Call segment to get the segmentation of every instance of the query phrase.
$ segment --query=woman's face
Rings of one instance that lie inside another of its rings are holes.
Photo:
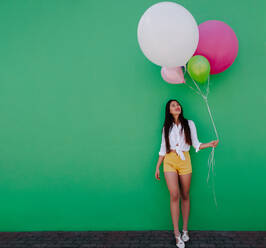
[[[181,107],[176,101],[172,101],[170,104],[170,113],[175,116],[180,114],[181,112]]]

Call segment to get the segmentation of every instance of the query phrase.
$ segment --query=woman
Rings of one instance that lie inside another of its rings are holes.
[[[202,143],[198,141],[196,127],[193,121],[184,118],[181,104],[176,100],[169,100],[166,105],[164,126],[162,132],[162,139],[159,154],[159,158],[157,163],[155,175],[156,179],[160,180],[160,173],[159,168],[162,162],[164,163],[163,169],[168,188],[170,195],[170,206],[175,238],[176,238],[176,246],[180,248],[185,248],[185,242],[189,240],[188,230],[187,230],[190,206],[189,193],[192,171],[191,161],[189,152],[191,144],[197,152],[208,147],[216,147],[218,143],[218,139],[207,143]],[[179,231],[178,221],[179,219],[179,200],[181,197],[181,205],[183,220],[183,228],[182,237]],[[181,187],[179,188],[179,182]]]

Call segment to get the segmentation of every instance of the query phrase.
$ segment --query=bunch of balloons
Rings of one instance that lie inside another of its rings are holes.
[[[190,12],[182,6],[176,3],[166,1],[157,3],[148,8],[141,17],[138,24],[137,34],[139,46],[146,57],[152,62],[162,67],[161,74],[164,80],[169,83],[176,84],[185,83],[182,67],[188,66],[188,71],[191,77],[199,83],[204,83],[207,81],[209,74],[216,74],[222,72],[232,65],[238,53],[238,40],[232,28],[222,21],[214,20],[210,20],[202,23],[198,26],[194,18]]]
[[[174,84],[184,84],[188,86],[203,98],[207,106],[217,139],[218,135],[208,103],[209,85],[210,74],[217,74],[223,72],[233,64],[238,52],[238,40],[232,28],[224,22],[216,20],[209,20],[198,25],[190,12],[179,4],[172,2],[167,1],[157,3],[148,8],[141,17],[138,24],[137,35],[140,48],[146,57],[152,62],[161,66],[161,76],[167,83]],[[214,149],[213,147],[208,160],[209,170],[207,180],[208,181],[210,169],[214,167]],[[188,73],[194,83],[194,87],[188,84],[184,78],[183,67]],[[200,85],[207,83],[206,94],[202,91]]]

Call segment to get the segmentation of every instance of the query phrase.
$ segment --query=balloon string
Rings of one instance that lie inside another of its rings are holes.
[[[216,129],[212,114],[208,103],[208,99],[207,97],[209,93],[209,76],[208,78],[208,82],[207,91],[206,95],[204,95],[195,81],[191,78],[195,85],[198,89],[205,102],[207,106],[208,111],[211,119],[212,123],[217,139],[219,139],[217,129]]]
[[[201,94],[194,88],[187,83],[185,81],[185,84],[193,90],[199,95]]]
[[[191,78],[192,80],[200,93],[204,100],[205,99],[207,98],[208,97],[204,95],[201,90],[197,84],[192,78],[191,76]]]
[[[215,149],[216,148],[212,147],[212,150],[209,156],[208,162],[209,172],[208,170],[207,183],[208,183],[210,171],[210,168],[212,168],[212,173],[214,177],[214,168],[215,162],[214,155]],[[213,119],[209,106],[207,98],[203,99],[205,100],[208,110],[209,114],[211,118],[212,122],[215,132],[217,139],[219,139],[218,136],[218,135]],[[214,178],[212,179],[213,183],[213,190],[214,198],[216,206],[217,206],[217,204],[214,188]]]
[[[193,87],[189,85],[186,81],[185,79],[184,82],[188,87],[189,87],[195,92],[199,95],[201,95],[200,92],[199,92]],[[186,64],[184,67],[185,68],[184,77],[186,73]]]
[[[209,80],[210,76],[208,76],[208,81],[207,86],[206,97],[208,97],[209,91]]]
[[[197,84],[190,75],[189,73],[188,73],[193,82],[197,89],[197,90],[193,87],[191,87],[187,82],[186,85],[188,86],[192,89],[198,94],[201,95],[205,102],[207,106],[208,112],[210,116],[214,129],[217,139],[219,139],[217,130],[216,129],[212,115],[208,102],[209,86],[209,77],[208,75],[208,80],[206,92],[205,96]],[[212,150],[209,156],[208,161],[208,170],[207,183],[208,183],[210,172],[211,167],[212,169],[212,173],[214,178],[215,173],[214,172],[215,159],[214,156],[215,148],[213,147],[212,146]],[[215,191],[214,179],[213,177],[212,180],[212,185],[214,200],[217,208],[217,203]]]
[[[206,98],[204,99],[207,106],[208,111],[213,125],[214,129],[217,139],[219,139],[218,135],[214,122],[210,108],[208,103],[208,99]]]

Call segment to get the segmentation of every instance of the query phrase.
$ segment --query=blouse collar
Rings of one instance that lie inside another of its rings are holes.
[[[177,124],[173,122],[172,126],[173,125],[174,125],[178,127],[178,128],[181,127],[181,121],[177,126]]]

